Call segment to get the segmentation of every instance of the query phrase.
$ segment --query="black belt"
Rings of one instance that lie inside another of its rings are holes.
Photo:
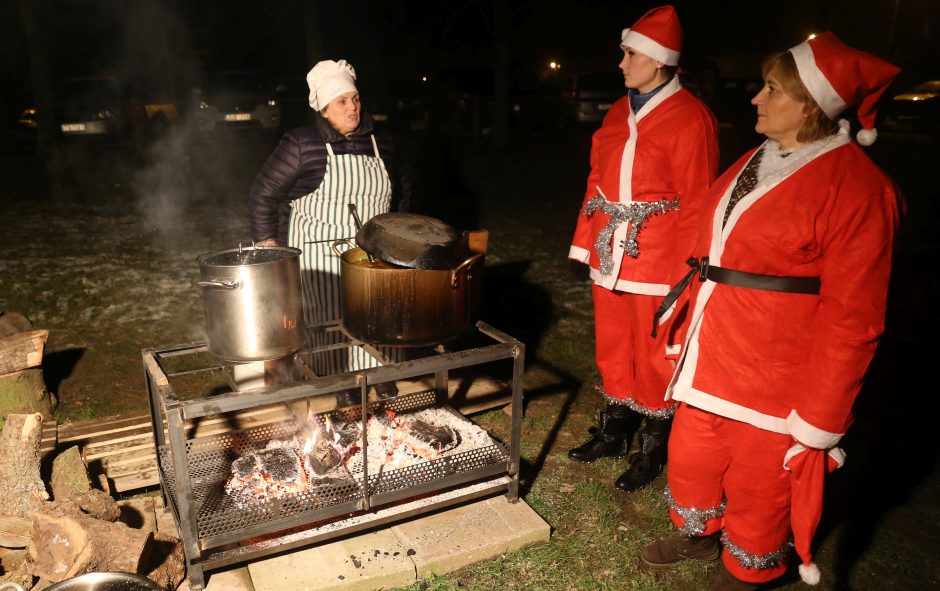
[[[710,280],[714,282],[731,286],[770,291],[818,295],[820,290],[820,277],[777,276],[747,272],[724,268],[708,264],[709,257],[703,257],[700,261],[693,256],[686,262],[692,269],[669,291],[654,315],[652,336],[656,337],[659,320],[671,307],[696,275],[700,281]]]

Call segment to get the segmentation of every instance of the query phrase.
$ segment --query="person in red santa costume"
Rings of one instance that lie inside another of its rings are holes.
[[[669,287],[685,273],[684,262],[694,243],[698,215],[710,182],[716,177],[719,158],[716,119],[706,105],[684,88],[676,75],[682,40],[680,21],[672,6],[651,9],[620,36],[624,56],[620,64],[629,94],[614,103],[593,138],[587,187],[569,254],[575,275],[591,276],[593,285],[597,366],[603,382],[599,390],[607,405],[598,415],[598,426],[589,440],[568,453],[572,460],[590,462],[602,457],[626,456],[639,422],[646,420],[640,432],[641,449],[630,458],[630,467],[614,483],[627,492],[646,486],[659,475],[666,461],[666,441],[675,405],[663,396],[680,350],[687,311],[678,306],[663,318],[657,338],[649,338],[649,319]]]
[[[791,543],[802,560],[799,571],[805,582],[817,584],[821,576],[811,557],[810,544],[821,514],[823,477],[845,459],[837,444],[851,423],[851,409],[883,329],[894,241],[904,201],[894,183],[849,138],[848,123],[837,118],[847,107],[858,106],[859,144],[874,142],[876,103],[900,70],[881,59],[846,46],[833,33],[824,33],[764,61],[764,86],[752,101],[757,111],[756,130],[768,140],[745,155],[713,184],[691,270],[663,302],[663,310],[691,280],[693,296],[685,346],[666,396],[679,403],[669,446],[668,490],[671,517],[681,535],[649,545],[640,552],[643,563],[658,569],[689,559],[716,559],[723,548],[723,568],[710,588],[714,591],[750,591],[784,573]]]

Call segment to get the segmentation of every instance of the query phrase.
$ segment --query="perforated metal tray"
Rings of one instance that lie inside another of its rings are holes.
[[[186,441],[186,451],[192,485],[192,498],[197,514],[196,528],[203,549],[320,520],[343,516],[362,509],[367,497],[372,505],[419,495],[431,490],[441,490],[473,479],[506,471],[509,453],[500,442],[391,470],[369,467],[368,494],[363,491],[363,477],[354,473],[344,480],[342,476],[310,487],[303,492],[240,507],[224,489],[233,461],[245,453],[262,449],[272,440],[289,439],[296,434],[296,427],[289,423],[279,423]],[[163,445],[159,450],[159,462],[172,504],[178,506],[176,481],[169,448]],[[432,391],[392,401],[384,405],[400,412],[426,407],[434,400]],[[356,407],[340,412],[343,421],[360,420],[360,408]],[[455,416],[468,423],[458,412],[451,411]]]

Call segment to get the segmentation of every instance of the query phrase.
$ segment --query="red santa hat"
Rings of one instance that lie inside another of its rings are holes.
[[[819,569],[812,560],[811,546],[813,538],[822,514],[824,482],[825,475],[844,464],[845,454],[839,447],[826,450],[807,448],[797,443],[788,451],[783,465],[791,474],[791,497],[790,518],[794,547],[801,560],[798,570],[803,581],[811,586],[819,583],[821,576]]]
[[[857,115],[862,127],[857,136],[858,143],[867,146],[873,144],[877,137],[875,126],[877,102],[900,71],[896,66],[868,53],[854,49],[846,45],[831,32],[824,32],[790,49],[795,61],[802,82],[825,114],[834,121],[847,108],[857,105]]]
[[[623,30],[621,40],[621,47],[630,47],[666,65],[677,66],[682,46],[682,31],[676,10],[671,6],[667,5],[649,10],[629,28]]]

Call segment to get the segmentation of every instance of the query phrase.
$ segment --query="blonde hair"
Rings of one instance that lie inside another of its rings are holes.
[[[795,61],[791,53],[787,52],[780,52],[768,56],[762,63],[762,76],[765,80],[772,75],[776,78],[785,92],[804,104],[804,111],[809,115],[798,132],[796,138],[798,142],[805,143],[816,141],[834,134],[838,131],[838,126],[824,113],[801,80]]]

